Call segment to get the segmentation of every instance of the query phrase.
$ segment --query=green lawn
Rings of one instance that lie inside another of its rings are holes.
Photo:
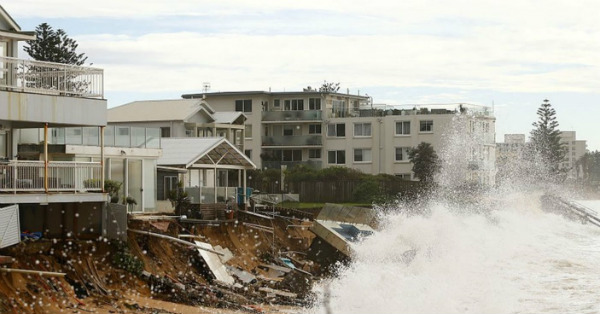
[[[319,208],[323,207],[326,203],[313,203],[291,202],[284,202],[282,206],[286,208],[304,209],[305,208]],[[372,207],[372,204],[350,203],[342,203],[342,205],[354,206],[359,207]]]

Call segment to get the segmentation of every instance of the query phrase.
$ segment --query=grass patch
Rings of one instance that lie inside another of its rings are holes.
[[[281,207],[288,208],[300,209],[313,208],[321,208],[326,204],[324,203],[313,203],[293,202],[284,202]],[[353,206],[358,207],[372,207],[372,204],[360,203],[341,203],[341,205]]]

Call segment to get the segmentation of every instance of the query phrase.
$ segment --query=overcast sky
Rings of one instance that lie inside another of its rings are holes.
[[[93,65],[105,69],[105,95],[111,108],[134,100],[179,98],[181,94],[201,91],[203,82],[210,82],[212,91],[258,90],[295,91],[307,86],[319,86],[324,80],[340,82],[343,91],[372,95],[375,102],[391,105],[459,102],[495,106],[497,140],[501,142],[505,133],[529,133],[532,123],[537,120],[536,110],[545,98],[549,99],[556,110],[561,130],[576,130],[578,139],[588,140],[588,149],[600,150],[600,22],[600,2],[588,0],[569,1],[511,0],[446,1],[416,0],[391,1],[375,0],[366,1],[262,0],[245,1],[157,0],[3,0],[2,5],[24,30],[34,30],[42,21],[64,30],[79,43],[79,51],[86,53]]]

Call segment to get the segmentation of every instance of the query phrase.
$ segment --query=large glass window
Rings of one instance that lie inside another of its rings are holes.
[[[309,159],[321,159],[321,149],[309,149]]]
[[[357,162],[371,162],[372,160],[371,149],[354,149],[354,161]]]
[[[309,126],[309,134],[321,134],[322,130],[322,128],[321,124],[312,124],[310,125]]]
[[[302,159],[302,151],[300,150],[283,150],[282,152],[283,156],[282,160],[285,161],[301,161]]]
[[[160,129],[156,128],[147,128],[146,131],[146,148],[160,148]]]
[[[333,137],[345,137],[345,124],[343,123],[340,123],[336,124],[329,124],[328,127],[328,136]]]
[[[396,135],[410,135],[410,121],[398,121],[400,122],[396,122]]]
[[[395,152],[395,160],[398,161],[409,161],[409,157],[408,155],[410,148],[408,147],[396,147]]]
[[[331,164],[345,164],[345,151],[343,150],[338,150],[336,151],[328,151],[328,163]]]
[[[309,98],[309,110],[321,110],[321,98]]]
[[[371,123],[355,123],[354,126],[354,136],[361,137],[370,137],[371,135]]]
[[[171,137],[170,127],[161,127],[160,130],[161,134],[159,135],[164,138],[168,138]]]
[[[252,101],[251,99],[248,99],[244,100],[236,100],[235,103],[235,111],[242,112],[252,112]]]
[[[246,124],[245,127],[245,138],[249,138],[248,139],[252,138],[252,125],[250,124]]]
[[[304,110],[304,100],[302,99],[292,99],[290,100],[285,100],[284,103],[284,110]]]
[[[294,128],[295,127],[286,125],[286,126],[283,127],[283,135],[286,136],[292,136],[294,132]]]
[[[120,147],[130,147],[130,128],[128,127],[116,127],[115,146]]]
[[[83,130],[83,145],[95,146],[99,146],[99,128],[97,127],[84,127]]]
[[[431,120],[422,120],[424,121],[420,121],[420,132],[433,132],[433,121]]]
[[[7,142],[7,134],[3,132],[0,132],[0,158],[7,158],[8,156],[7,151],[8,147]]]
[[[145,147],[146,138],[145,129],[146,128],[138,127],[131,127],[131,141],[132,147],[143,148]]]

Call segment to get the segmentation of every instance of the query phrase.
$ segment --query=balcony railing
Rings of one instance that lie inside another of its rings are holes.
[[[297,165],[306,165],[311,167],[319,171],[322,167],[322,161],[320,160],[306,160],[304,161],[264,161],[262,162],[262,166],[270,169],[280,169],[282,165],[285,165],[288,169],[292,168]]]
[[[150,128],[109,125],[105,127],[105,147],[148,148],[160,148],[160,128]],[[69,145],[100,146],[100,127],[73,127],[71,128],[51,128],[49,133],[48,144]],[[43,141],[43,130],[39,129],[25,129],[20,132],[18,140],[18,144],[36,144]]]
[[[296,136],[262,136],[262,146],[322,146],[322,139],[321,135],[300,135]]]
[[[287,111],[266,111],[262,112],[262,121],[320,121],[323,113],[319,110],[301,110],[293,111],[289,110]]]
[[[100,163],[90,162],[74,162],[50,161],[48,165],[48,191],[55,192],[71,192],[102,191],[101,180],[102,167]],[[0,192],[45,192],[44,161],[29,161],[13,160],[6,163],[0,163]]]
[[[43,94],[70,96],[92,98],[103,98],[103,69],[48,62],[37,61],[20,59],[8,57],[0,57],[0,87],[18,91]]]

